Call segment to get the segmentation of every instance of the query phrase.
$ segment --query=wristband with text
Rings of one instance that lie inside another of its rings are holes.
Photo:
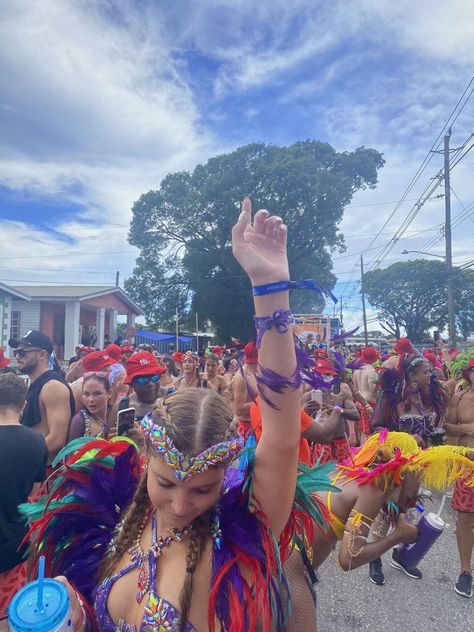
[[[316,291],[326,299],[330,298],[335,303],[339,302],[332,292],[323,287],[313,279],[305,279],[298,281],[279,281],[261,285],[253,286],[253,296],[261,296],[273,293],[283,292],[292,289],[299,289]]]

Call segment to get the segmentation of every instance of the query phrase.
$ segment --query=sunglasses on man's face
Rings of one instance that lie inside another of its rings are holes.
[[[160,378],[160,377],[159,373],[155,375],[143,376],[139,376],[135,378],[134,377],[133,384],[142,385],[146,385],[151,382],[155,384],[159,382]]]
[[[15,358],[22,358],[31,352],[40,352],[44,350],[37,348],[31,348],[27,349],[23,348],[18,348],[20,349],[14,349],[13,354]]]

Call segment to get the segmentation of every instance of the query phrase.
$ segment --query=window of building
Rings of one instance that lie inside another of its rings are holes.
[[[16,339],[20,338],[21,315],[21,312],[16,310],[12,310],[11,315],[11,320],[10,337]]]

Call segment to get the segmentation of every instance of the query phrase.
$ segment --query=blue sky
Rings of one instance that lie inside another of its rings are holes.
[[[399,226],[422,191],[441,166],[441,157],[436,155],[376,242],[369,245],[399,200],[473,74],[474,4],[462,0],[442,1],[336,0],[329,2],[310,0],[211,1],[149,0],[42,0],[4,0],[0,9],[0,278],[5,283],[110,283],[118,268],[123,278],[131,274],[136,251],[125,241],[133,202],[171,171],[191,168],[214,155],[256,140],[284,145],[307,137],[330,142],[337,150],[352,150],[363,144],[382,151],[386,160],[377,189],[358,193],[340,225],[348,246],[345,253],[334,253],[334,265],[339,281],[335,292],[343,295],[348,324],[360,324],[360,306],[357,291],[350,296],[360,252],[370,248],[365,255],[369,267]],[[470,259],[474,218],[462,212],[474,199],[474,150],[453,170],[453,214],[461,220],[453,235],[455,263]],[[402,248],[443,253],[439,230],[443,214],[443,200],[427,202],[398,244],[384,260],[384,265],[402,258]],[[453,126],[452,147],[459,146],[474,129],[474,95]]]

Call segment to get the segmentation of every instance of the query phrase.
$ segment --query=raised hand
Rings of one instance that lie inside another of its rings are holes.
[[[257,285],[280,281],[289,280],[289,272],[287,256],[287,227],[282,223],[282,219],[277,216],[270,216],[267,210],[259,210],[256,214],[252,225],[251,200],[247,196],[242,202],[242,211],[232,231],[232,246],[234,255],[251,280],[253,285]]]

